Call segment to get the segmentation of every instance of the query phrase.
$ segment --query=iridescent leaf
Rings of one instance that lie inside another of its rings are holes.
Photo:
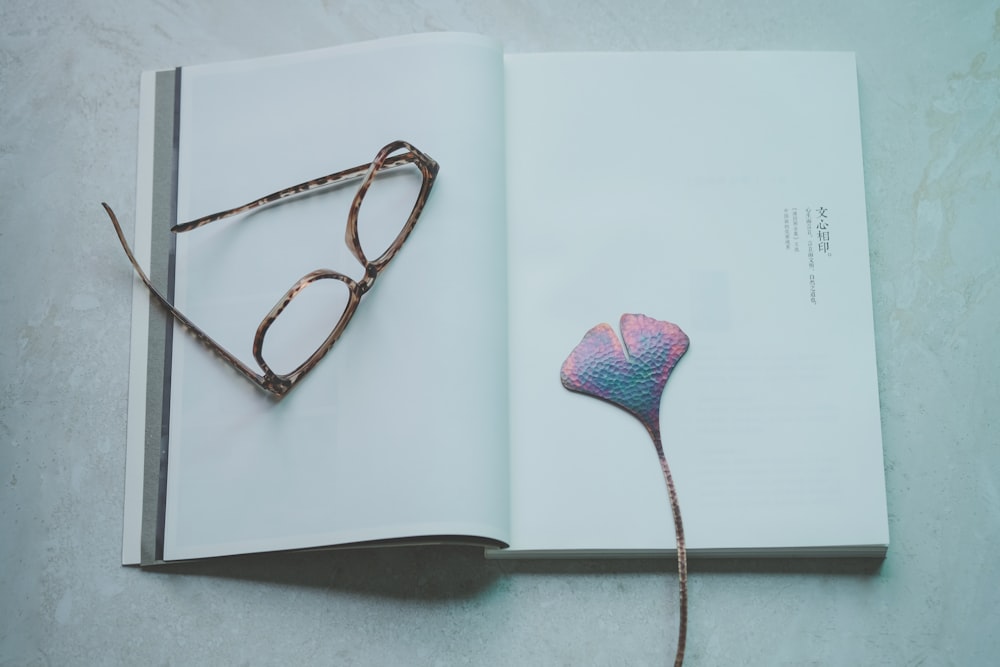
[[[639,314],[624,314],[619,321],[625,348],[609,324],[599,324],[590,330],[565,361],[561,370],[561,382],[567,389],[599,398],[619,406],[639,418],[651,433],[659,428],[659,408],[663,390],[671,372],[688,347],[689,339],[676,324],[658,320]]]
[[[677,493],[663,449],[659,420],[660,402],[665,385],[673,369],[688,349],[689,338],[677,325],[638,314],[623,314],[620,325],[624,346],[610,325],[601,324],[591,329],[563,363],[561,370],[561,382],[567,389],[604,400],[620,407],[636,417],[644,424],[653,441],[665,482],[675,527],[679,580],[679,627],[675,667],[682,667],[686,641],[687,605],[687,571],[684,533]]]

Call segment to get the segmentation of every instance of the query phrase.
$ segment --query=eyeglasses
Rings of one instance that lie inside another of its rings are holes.
[[[114,226],[120,242],[133,267],[150,292],[162,306],[196,338],[254,384],[278,397],[283,396],[309,372],[331,348],[341,335],[354,314],[362,296],[370,290],[376,279],[400,249],[413,230],[423,210],[439,169],[437,162],[405,141],[395,141],[380,149],[372,162],[289,187],[238,207],[173,226],[172,232],[187,232],[228,217],[247,212],[284,199],[355,178],[363,178],[348,211],[345,242],[351,252],[364,268],[364,277],[357,281],[344,274],[326,269],[313,270],[295,282],[261,321],[255,333],[252,349],[253,356],[262,372],[255,371],[219,344],[170,303],[153,285],[137,261],[125,238],[117,217],[108,204],[101,202]],[[289,305],[306,287],[319,280],[336,280],[346,285],[348,293],[343,312],[330,333],[307,359],[288,373],[275,373],[263,358],[264,340],[270,328]],[[418,168],[422,180],[417,198],[399,232],[381,255],[369,260],[362,247],[358,231],[359,211],[377,176],[408,164]]]

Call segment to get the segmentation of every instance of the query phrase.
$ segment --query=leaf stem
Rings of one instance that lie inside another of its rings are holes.
[[[657,453],[667,488],[674,524],[676,540],[679,581],[679,627],[677,649],[674,665],[678,667],[682,667],[686,642],[687,616],[687,560],[683,526],[676,489],[672,477],[664,452],[659,428],[649,429]]]

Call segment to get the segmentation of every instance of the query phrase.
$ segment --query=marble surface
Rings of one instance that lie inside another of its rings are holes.
[[[122,274],[123,259],[98,202],[111,196],[123,211],[133,208],[139,72],[148,69],[276,53],[424,30],[466,30],[496,35],[513,51],[643,49],[832,49],[858,52],[879,373],[892,544],[886,561],[717,561],[692,565],[688,665],[993,665],[1000,654],[1000,441],[998,378],[1000,371],[1000,5],[978,1],[895,0],[877,3],[780,0],[745,2],[565,0],[476,3],[452,0],[244,2],[4,0],[0,13],[0,665],[230,664],[455,665],[663,665],[672,654],[677,622],[673,563],[659,561],[484,563],[477,551],[426,548],[252,557],[146,572],[119,566],[126,410],[130,284]]]

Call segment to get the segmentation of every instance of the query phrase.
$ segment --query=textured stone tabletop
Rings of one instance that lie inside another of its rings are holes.
[[[891,544],[885,562],[752,560],[693,563],[687,665],[995,665],[1000,655],[1000,342],[1000,5],[988,2],[691,1],[411,2],[265,2],[5,0],[0,15],[0,665],[661,665],[672,656],[677,623],[675,565],[668,561],[486,562],[477,550],[420,548],[245,557],[146,572],[120,566],[131,285],[100,201],[111,197],[123,211],[134,210],[139,72],[144,70],[293,51],[417,31],[460,30],[496,35],[510,51],[784,49],[857,51]]]

